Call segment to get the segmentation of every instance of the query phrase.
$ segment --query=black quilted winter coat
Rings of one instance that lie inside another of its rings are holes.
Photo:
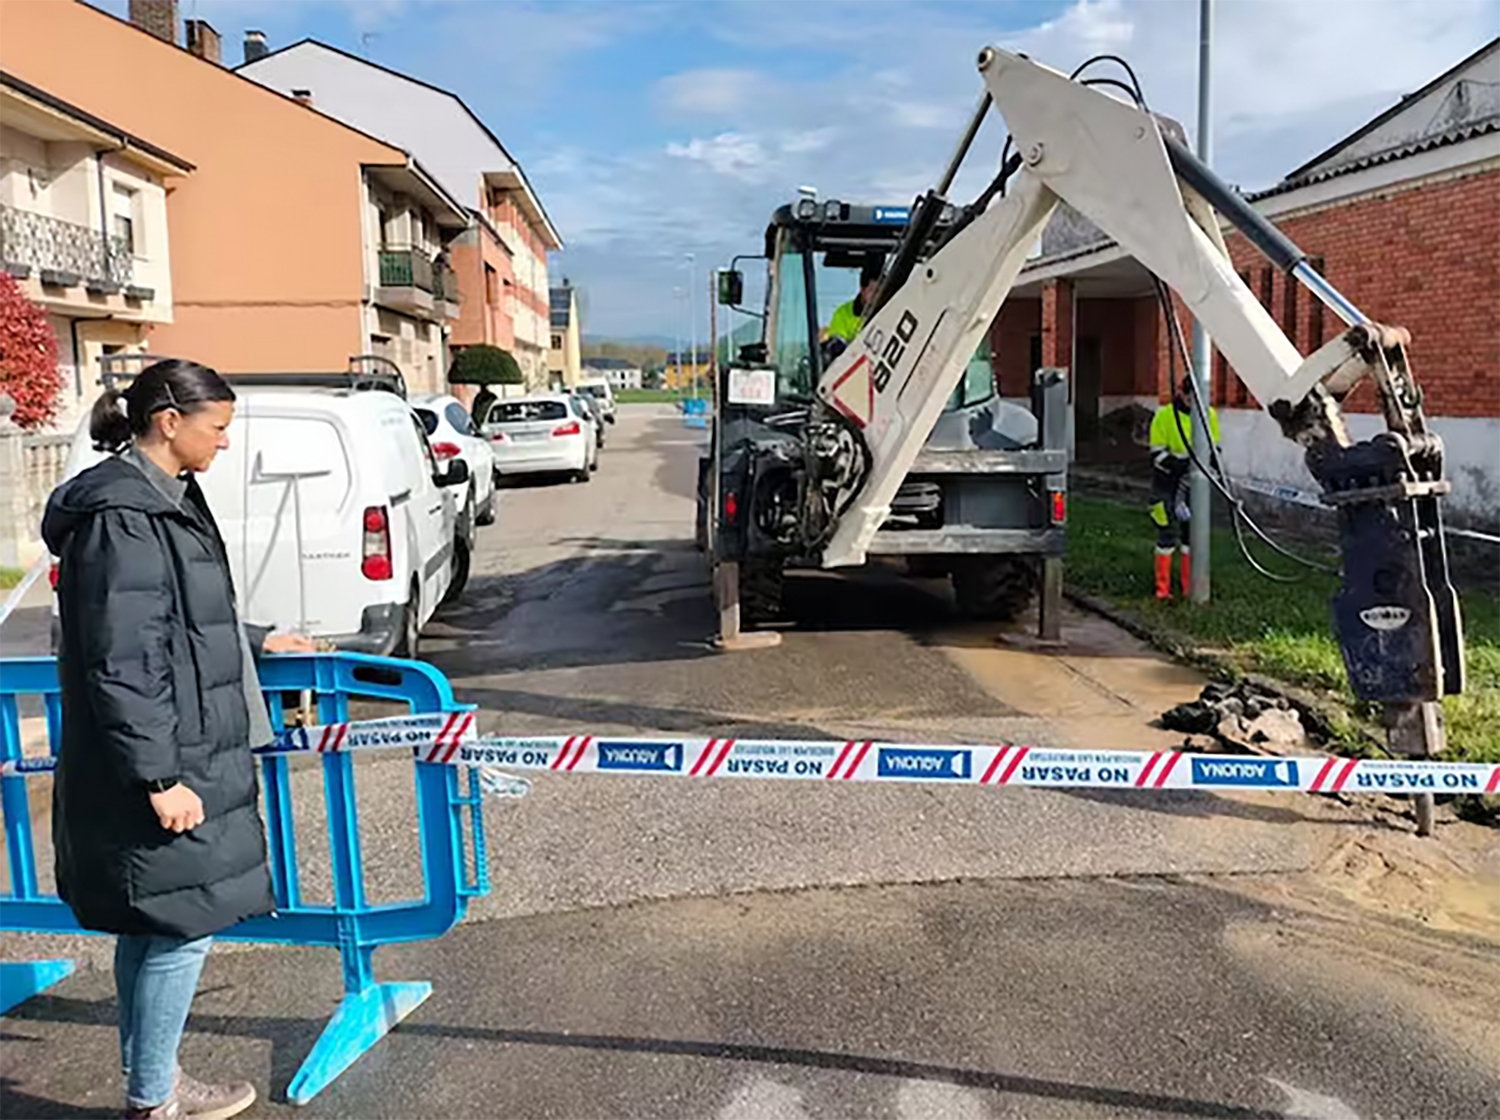
[[[84,927],[109,932],[201,937],[273,908],[244,689],[244,655],[223,542],[196,482],[189,482],[183,501],[177,505],[134,465],[116,456],[84,472],[54,492],[43,521],[43,537],[60,563],[58,589],[61,629],[62,747],[55,777],[53,823],[58,889]],[[203,800],[206,820],[196,829],[177,835],[162,827],[149,803],[146,781],[176,776]]]

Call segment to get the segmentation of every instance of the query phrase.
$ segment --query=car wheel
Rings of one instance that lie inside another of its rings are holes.
[[[492,488],[477,516],[477,524],[481,526],[488,526],[494,524],[496,519],[496,496]]]
[[[461,535],[455,539],[453,547],[452,572],[450,585],[443,599],[443,605],[450,605],[461,596],[469,580],[472,558],[472,553],[468,540]]]
[[[402,612],[401,629],[397,644],[393,651],[393,656],[409,659],[417,659],[421,627],[420,586],[418,581],[414,579],[411,586],[409,599]]]

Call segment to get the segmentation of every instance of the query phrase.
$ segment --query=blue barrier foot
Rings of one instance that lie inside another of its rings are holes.
[[[425,982],[378,983],[360,992],[346,996],[289,1085],[286,1098],[293,1106],[306,1104],[432,994],[432,985]]]
[[[67,959],[53,959],[19,962],[0,962],[0,1014],[8,1013],[14,1007],[65,978],[74,970],[74,961]]]

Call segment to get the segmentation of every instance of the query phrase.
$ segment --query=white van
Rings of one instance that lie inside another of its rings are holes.
[[[600,403],[604,418],[607,422],[613,424],[617,418],[617,406],[612,386],[606,378],[588,378],[579,381],[575,391],[588,394]]]
[[[233,382],[238,398],[228,446],[199,480],[226,544],[243,619],[333,641],[341,650],[415,657],[419,632],[450,591],[461,542],[457,507],[469,476],[461,459],[439,467],[418,419],[402,397],[386,391],[260,388],[246,377]],[[93,448],[85,423],[74,439],[65,477],[71,477],[105,457]]]

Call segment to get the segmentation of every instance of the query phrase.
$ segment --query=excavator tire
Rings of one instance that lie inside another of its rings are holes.
[[[1034,599],[1040,583],[1037,561],[1033,558],[1024,556],[971,556],[954,561],[952,576],[956,602],[961,612],[969,618],[1005,621],[1013,619],[1026,610]]]
[[[741,621],[746,625],[756,625],[776,621],[781,617],[784,582],[784,566],[779,560],[759,559],[747,559],[741,563],[739,572]]]

